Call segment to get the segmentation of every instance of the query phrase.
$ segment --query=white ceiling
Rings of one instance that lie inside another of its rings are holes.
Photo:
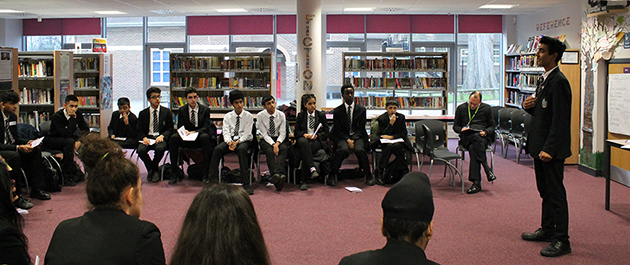
[[[21,11],[21,13],[0,13],[0,18],[10,19],[22,18],[111,17],[174,16],[217,15],[260,15],[283,14],[296,14],[297,0],[0,0],[0,9],[9,9]],[[503,15],[514,14],[523,14],[535,12],[577,1],[587,1],[579,0],[322,0],[322,12],[329,14],[499,14]],[[514,4],[518,6],[508,10],[497,10],[479,9],[479,7],[486,4]],[[374,12],[343,12],[343,8],[354,8],[357,7],[368,7],[375,8]],[[214,9],[241,8],[247,11],[242,13],[219,13]],[[91,11],[110,11],[112,10],[127,12],[123,15],[99,15]],[[161,14],[155,12],[165,12],[168,14]]]

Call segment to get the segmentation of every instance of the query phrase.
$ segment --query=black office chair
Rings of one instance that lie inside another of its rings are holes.
[[[518,109],[512,108],[503,108],[498,111],[499,115],[499,121],[498,132],[495,137],[499,137],[501,141],[502,154],[506,157],[508,155],[506,150],[510,133],[512,128],[511,113]]]
[[[446,172],[449,168],[450,176],[450,183],[453,187],[455,184],[455,174],[459,175],[462,185],[462,193],[465,193],[465,185],[463,180],[463,176],[458,168],[449,161],[454,160],[461,160],[462,158],[459,154],[451,152],[445,145],[446,137],[446,133],[443,122],[436,120],[423,120],[415,122],[416,134],[416,147],[421,150],[422,154],[429,157],[431,163],[429,172],[429,176],[431,175],[433,164],[435,160],[441,161],[445,163],[444,177],[446,177]],[[421,172],[424,160],[419,167],[419,171]]]
[[[525,127],[524,123],[525,117],[526,112],[519,109],[514,109],[510,114],[511,126],[510,131],[507,135],[507,141],[505,145],[505,149],[504,158],[506,158],[509,150],[509,144],[513,142],[517,151],[522,150],[522,147],[520,147],[524,138]],[[520,155],[520,153],[517,153],[517,162]]]
[[[54,156],[63,153],[61,150],[55,150],[45,149],[42,143],[42,158],[49,164],[51,168],[56,168],[52,165],[56,165],[61,177],[62,184],[65,185],[64,175],[61,166]],[[48,137],[51,127],[52,121],[49,120],[44,122],[39,125],[40,136],[44,137]]]
[[[498,135],[500,135],[499,126],[500,125],[499,118],[499,111],[505,107],[501,106],[493,106],[492,105],[491,110],[495,124],[495,130],[494,128],[495,138],[494,145],[493,149],[496,150],[496,140],[498,139],[501,143],[502,146],[504,144],[503,139],[503,138]]]
[[[257,131],[255,123],[252,126],[252,132],[253,138],[250,142],[248,153],[249,157],[249,184],[252,185],[252,179],[257,179],[254,175],[254,169],[258,166],[258,177],[260,177],[259,163],[258,158],[259,149],[258,144]],[[221,172],[225,161],[225,156],[220,159],[219,163],[218,172],[219,184],[222,180]],[[221,135],[217,137],[219,138],[219,142],[223,142],[223,136]]]

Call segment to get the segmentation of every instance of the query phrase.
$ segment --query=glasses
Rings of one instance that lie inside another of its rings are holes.
[[[196,99],[200,96],[196,95],[194,96],[189,96],[186,98],[191,99]]]
[[[156,99],[160,98],[160,96],[152,96],[148,99]]]

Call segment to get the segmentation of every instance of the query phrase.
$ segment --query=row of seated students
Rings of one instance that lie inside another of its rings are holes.
[[[137,165],[126,157],[122,147],[93,133],[82,138],[83,146],[77,151],[89,175],[87,180],[86,191],[90,209],[81,216],[64,220],[56,227],[45,255],[44,265],[93,264],[136,264],[165,265],[166,261],[160,231],[154,223],[140,219],[143,203],[142,182]],[[240,187],[223,183],[206,185],[194,198],[185,217],[169,265],[249,264],[266,265],[271,263],[260,225],[252,202],[246,191]],[[427,259],[424,251],[433,234],[432,220],[434,209],[431,187],[427,176],[418,171],[406,175],[387,192],[382,202],[383,215],[382,222],[382,231],[388,242],[382,249],[354,254],[342,259],[339,264],[437,264]],[[28,240],[23,232],[24,220],[12,205],[11,194],[15,187],[11,182],[7,165],[0,161],[0,264],[23,265],[32,264],[27,245]]]

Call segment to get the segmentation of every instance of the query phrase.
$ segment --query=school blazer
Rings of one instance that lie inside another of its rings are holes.
[[[315,110],[315,127],[319,126],[319,124],[322,124],[322,128],[317,132],[317,139],[326,152],[329,152],[329,148],[327,140],[329,133],[329,127],[325,112]],[[306,111],[304,111],[299,113],[296,120],[294,134],[296,141],[308,132],[308,115]]]
[[[164,140],[167,141],[173,133],[174,129],[174,124],[172,112],[167,108],[160,106],[159,119],[159,127],[160,125],[159,133],[164,136]],[[153,126],[150,123],[150,106],[139,113],[138,122],[138,139],[142,139],[149,136],[150,126]]]
[[[177,128],[184,126],[186,130],[191,131],[196,131],[200,133],[208,133],[211,139],[211,142],[215,143],[217,138],[216,133],[217,129],[213,122],[210,119],[210,109],[205,105],[198,103],[199,109],[196,114],[198,121],[197,127],[193,126],[193,124],[190,120],[190,108],[188,104],[186,104],[179,108],[178,115],[178,119]]]
[[[366,124],[366,108],[356,103],[355,102],[353,112],[352,127],[354,131],[354,135],[350,138],[349,132],[350,128],[348,127],[347,112],[345,104],[340,105],[333,110],[333,127],[331,131],[331,139],[334,141],[335,145],[338,141],[352,139],[350,140],[367,139],[367,133],[365,128]]]

